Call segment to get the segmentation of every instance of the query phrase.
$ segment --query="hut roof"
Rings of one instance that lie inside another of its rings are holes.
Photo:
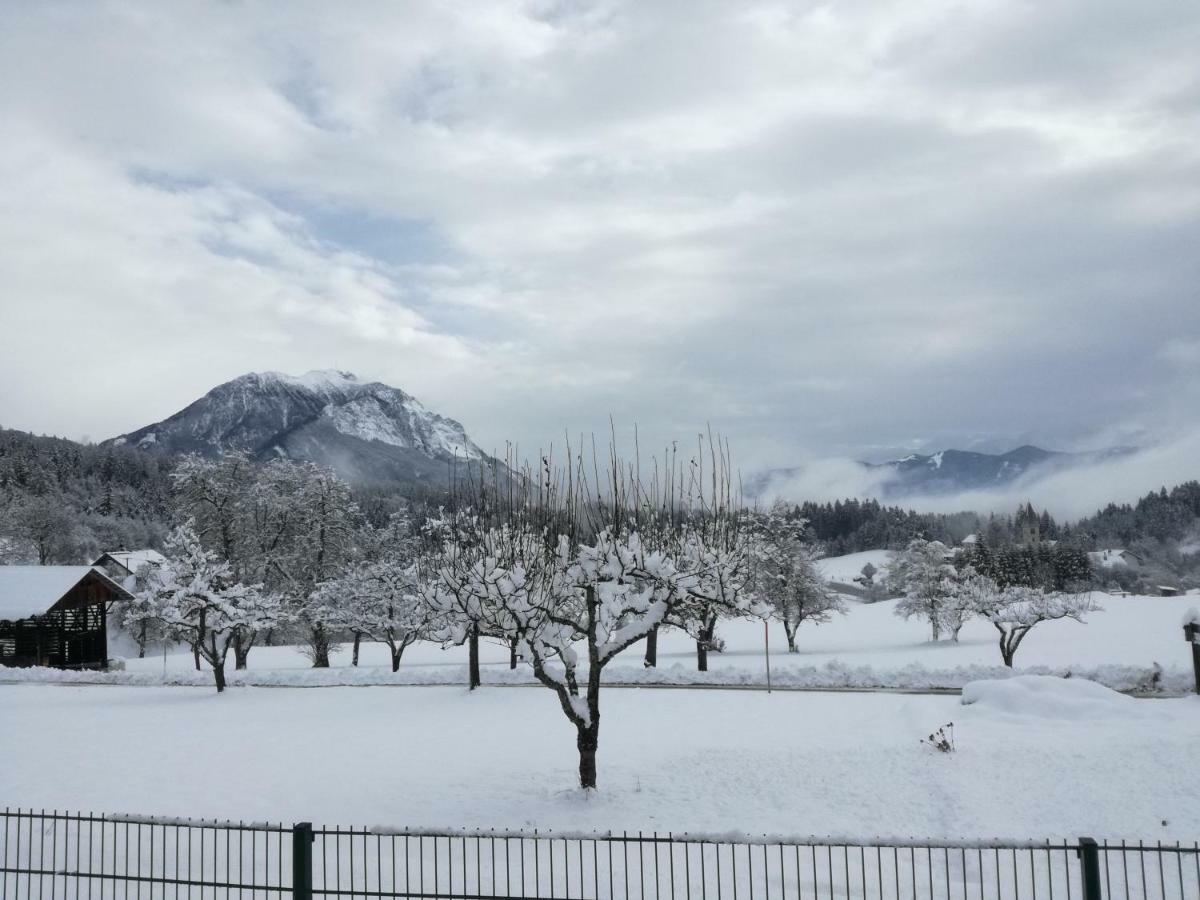
[[[119,551],[108,551],[101,555],[92,565],[100,565],[106,557],[121,565],[131,573],[136,573],[142,565],[159,565],[165,561],[164,556],[156,550],[150,549],[141,550]]]
[[[90,566],[0,566],[0,620],[16,620],[45,613],[73,588],[90,575],[95,575],[109,585],[116,594],[127,596],[127,591],[98,570]]]

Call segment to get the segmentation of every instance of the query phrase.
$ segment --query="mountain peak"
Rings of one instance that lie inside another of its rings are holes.
[[[312,461],[335,469],[348,480],[361,483],[411,481],[444,486],[455,461],[484,461],[487,457],[468,436],[460,423],[431,411],[402,390],[377,382],[363,383],[351,372],[329,369],[297,375],[275,372],[249,373],[222,384],[170,418],[114,439],[113,444],[129,443],[153,452],[213,455],[239,450],[259,459],[282,457]]]

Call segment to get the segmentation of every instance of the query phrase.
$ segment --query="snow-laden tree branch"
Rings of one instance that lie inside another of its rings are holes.
[[[234,639],[250,637],[265,629],[274,627],[283,619],[278,597],[262,593],[259,585],[246,585],[233,580],[231,565],[204,548],[191,524],[177,527],[165,543],[167,561],[150,572],[146,602],[152,606],[155,616],[166,632],[189,644],[212,668],[218,693],[225,688],[224,664]]]

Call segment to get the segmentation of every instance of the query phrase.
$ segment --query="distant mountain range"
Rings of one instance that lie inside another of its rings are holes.
[[[1032,445],[1024,445],[1005,453],[995,454],[949,449],[929,455],[914,454],[880,463],[860,463],[864,468],[884,475],[880,489],[881,498],[899,498],[924,495],[948,495],[962,492],[1003,488],[1020,480],[1035,481],[1050,474],[1072,468],[1091,465],[1132,454],[1137,448],[1118,447],[1096,452],[1072,453],[1046,450]],[[750,480],[747,491],[752,496],[760,496],[770,492],[773,485],[800,475],[803,470],[797,467],[769,470]]]
[[[494,462],[471,440],[460,423],[425,408],[414,397],[397,388],[377,382],[363,382],[348,372],[325,370],[294,376],[271,372],[247,374],[220,385],[169,418],[105,442],[110,445],[128,445],[153,454],[196,453],[213,456],[236,449],[261,460],[279,457],[309,461],[332,468],[355,485],[384,485],[407,492],[423,489],[446,490],[455,466],[490,465]],[[950,449],[929,455],[914,454],[880,463],[858,464],[880,475],[877,495],[885,499],[1003,488],[1019,480],[1030,481],[1070,468],[1092,464],[1136,452],[1124,447],[1089,453],[1063,453],[1026,445],[999,455]],[[803,472],[799,467],[764,471],[746,480],[744,490],[750,499],[769,495],[775,486]]]
[[[309,461],[332,468],[353,484],[421,485],[440,490],[448,484],[453,466],[491,462],[485,453],[468,437],[461,423],[428,410],[406,392],[377,382],[364,383],[348,372],[325,370],[294,376],[271,372],[247,374],[220,385],[169,418],[105,442],[114,445],[127,444],[152,453],[195,453],[212,456],[236,449],[261,460],[280,457]]]

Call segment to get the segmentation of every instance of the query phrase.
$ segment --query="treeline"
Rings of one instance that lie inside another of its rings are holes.
[[[106,550],[141,548],[160,549],[176,519],[170,475],[181,463],[181,457],[148,453],[129,446],[101,446],[0,428],[0,564],[74,564],[90,561]],[[366,522],[380,528],[409,504],[398,489],[375,486],[353,490],[354,500]]]
[[[984,539],[964,547],[957,565],[961,567],[969,566],[979,575],[989,578],[1001,588],[1023,586],[1052,591],[1072,591],[1089,584],[1092,579],[1091,565],[1086,550],[1063,543],[1043,544],[1033,547],[1004,546],[993,548]]]
[[[8,429],[0,429],[0,563],[75,563],[97,555],[104,549],[160,546],[167,533],[170,516],[170,486],[168,474],[178,462],[174,458],[153,456],[128,447],[101,447],[53,437],[43,437]]]
[[[1148,494],[1134,504],[1109,504],[1092,516],[1080,521],[1075,527],[1097,545],[1127,547],[1146,538],[1161,542],[1187,540],[1197,537],[1197,524],[1200,519],[1200,481],[1192,480],[1168,490],[1164,487]]]
[[[1042,539],[1062,540],[1083,546],[1072,526],[1059,524],[1045,511],[1039,514],[1026,505],[1013,516],[984,516],[968,511],[952,513],[922,513],[896,506],[886,506],[873,499],[863,500],[847,499],[829,503],[804,502],[795,506],[791,515],[808,520],[812,538],[821,543],[830,555],[840,555],[874,549],[904,549],[912,539],[922,538],[954,546],[970,535],[976,535],[994,547],[1011,546],[1019,541],[1021,520],[1031,514],[1038,522]]]

